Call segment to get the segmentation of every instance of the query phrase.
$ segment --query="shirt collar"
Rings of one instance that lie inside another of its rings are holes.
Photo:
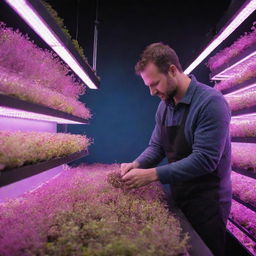
[[[197,83],[198,83],[194,75],[193,76],[192,74],[188,76],[191,78],[191,81],[187,90],[185,94],[179,103],[190,104],[194,93],[195,92]]]
[[[191,79],[189,86],[185,94],[179,103],[188,104],[188,105],[190,104],[194,93],[196,89],[196,86],[198,82],[195,77],[195,76],[191,74],[192,75],[188,75]],[[173,98],[170,99],[165,101],[165,104],[168,105],[174,106],[175,105],[174,100]]]

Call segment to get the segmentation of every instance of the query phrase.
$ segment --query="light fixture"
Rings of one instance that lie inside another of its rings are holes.
[[[203,51],[189,66],[183,73],[188,74],[203,61],[206,57],[232,33],[241,23],[255,11],[256,7],[256,0],[249,0],[242,9],[239,10],[237,15],[233,18],[231,20],[219,33]]]
[[[78,62],[64,45],[58,37],[47,24],[31,5],[25,0],[4,0],[30,25],[30,26],[57,54],[61,57],[78,76],[89,88],[93,89],[97,89],[97,86],[95,84],[85,72]]]
[[[249,114],[245,114],[233,116],[231,117],[231,121],[235,119],[256,119],[256,113],[253,113]]]
[[[53,122],[61,124],[84,124],[84,123],[76,121],[66,119],[58,117],[41,114],[40,113],[30,112],[22,110],[5,107],[0,106],[0,116],[16,118],[21,118],[25,119],[38,120],[42,121]]]

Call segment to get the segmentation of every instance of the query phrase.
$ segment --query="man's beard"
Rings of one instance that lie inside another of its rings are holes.
[[[166,100],[169,101],[172,99],[173,99],[177,92],[177,89],[176,88],[172,88],[173,86],[172,87],[171,82],[169,78],[167,78],[168,87],[173,89],[171,90],[167,93],[167,97]]]

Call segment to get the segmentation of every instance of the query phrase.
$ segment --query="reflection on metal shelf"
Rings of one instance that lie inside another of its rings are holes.
[[[15,109],[4,107],[0,107],[0,116],[7,117],[18,118],[34,120],[37,120],[49,122],[53,122],[63,124],[67,123],[72,124],[82,124],[82,123],[69,120],[47,115],[36,113],[26,111]]]
[[[97,89],[99,86],[99,81],[94,72],[86,62],[81,61],[81,57],[76,53],[76,51],[64,34],[58,26],[56,26],[55,22],[40,1],[16,0],[5,0],[29,25],[70,67],[77,75],[89,88],[93,89]]]

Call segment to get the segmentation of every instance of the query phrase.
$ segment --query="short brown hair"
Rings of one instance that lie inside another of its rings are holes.
[[[151,44],[148,46],[146,48],[143,52],[140,59],[135,66],[135,71],[138,75],[144,70],[148,63],[152,62],[153,63],[157,66],[160,72],[167,74],[170,66],[171,64],[175,65],[180,72],[183,72],[179,59],[176,53],[171,47],[160,42],[159,43],[155,43]]]

